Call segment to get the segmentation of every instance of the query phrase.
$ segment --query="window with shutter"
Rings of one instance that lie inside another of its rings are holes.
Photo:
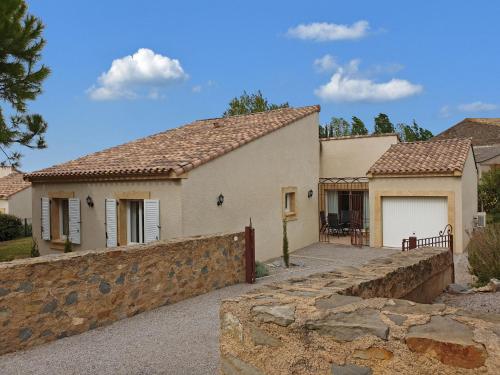
[[[159,240],[160,238],[160,221],[159,200],[146,199],[144,202],[144,242],[146,243]]]
[[[106,221],[105,225],[106,231],[106,247],[117,247],[117,203],[115,199],[105,199],[105,215]]]
[[[51,234],[50,221],[50,199],[47,197],[42,197],[41,200],[41,236],[43,240],[49,240],[51,239],[50,232]]]
[[[74,244],[81,244],[81,228],[80,205],[80,198],[69,198],[68,201],[68,233],[70,241]]]

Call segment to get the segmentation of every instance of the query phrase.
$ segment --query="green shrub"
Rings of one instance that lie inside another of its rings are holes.
[[[35,238],[33,236],[32,241],[30,255],[32,257],[39,257],[40,255],[37,242]]]
[[[72,252],[72,244],[69,238],[69,236],[67,236],[64,245],[64,253],[68,253]]]
[[[283,260],[287,269],[289,266],[289,247],[287,235],[287,222],[285,218],[283,221]]]
[[[256,278],[259,278],[270,275],[269,274],[269,272],[266,266],[262,262],[256,261]]]
[[[477,277],[479,285],[484,285],[492,278],[500,279],[500,223],[496,223],[487,226],[484,230],[476,231],[473,235],[467,247],[470,273]]]
[[[7,214],[0,214],[0,241],[6,241],[11,240],[17,238],[22,234],[24,229],[21,220],[15,216]]]

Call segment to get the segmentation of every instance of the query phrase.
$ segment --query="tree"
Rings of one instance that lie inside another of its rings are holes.
[[[0,151],[3,155],[2,165],[9,164],[15,167],[19,166],[22,155],[17,151],[11,151],[11,148],[17,145],[34,149],[46,148],[44,136],[48,126],[40,114],[28,114],[27,101],[34,100],[42,91],[42,83],[51,72],[45,65],[38,66],[41,56],[41,52],[45,45],[45,41],[42,37],[44,26],[40,20],[34,16],[27,13],[27,6],[24,0],[0,0],[0,101],[10,105],[9,111],[13,112],[9,119],[4,119],[4,112],[0,106]]]
[[[427,129],[420,127],[414,119],[412,125],[408,125],[403,123],[398,124],[398,129],[399,129],[398,133],[402,141],[406,142],[425,141],[429,140],[433,137],[433,133]]]
[[[352,127],[351,134],[354,135],[364,135],[368,134],[368,131],[365,125],[362,120],[355,116],[353,116],[352,119]]]
[[[226,117],[236,115],[241,115],[277,109],[282,108],[288,108],[289,106],[288,102],[280,104],[269,104],[268,100],[264,97],[260,90],[256,93],[249,95],[245,90],[240,97],[236,97],[231,100],[229,104],[229,108],[224,112],[223,116]]]
[[[489,213],[495,214],[496,213],[500,213],[500,169],[491,169],[490,171],[483,173],[479,182],[478,191],[479,199],[483,210]]]
[[[327,124],[324,126],[326,130],[328,138],[329,137],[335,137],[346,136],[351,135],[351,126],[349,122],[342,118],[332,117],[329,124]]]
[[[395,133],[395,129],[393,124],[390,122],[389,118],[386,114],[380,113],[375,119],[374,134],[378,134]]]

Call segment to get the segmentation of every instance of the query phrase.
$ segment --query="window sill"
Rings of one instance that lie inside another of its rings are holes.
[[[297,214],[295,213],[285,213],[284,218],[284,220],[289,221],[294,221],[298,219]]]

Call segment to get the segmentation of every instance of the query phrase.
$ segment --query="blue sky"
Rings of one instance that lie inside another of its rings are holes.
[[[49,148],[42,151],[25,151],[21,169],[30,171],[72,159],[85,154],[184,124],[197,119],[221,116],[230,99],[245,90],[251,92],[259,89],[274,103],[287,101],[294,106],[321,104],[321,123],[327,122],[333,116],[349,118],[356,114],[371,128],[374,116],[381,112],[387,113],[394,123],[416,121],[436,133],[466,117],[500,117],[500,25],[498,18],[500,3],[496,1],[443,1],[421,2],[387,1],[198,1],[168,2],[164,1],[94,0],[80,1],[28,0],[30,12],[40,17],[46,25],[43,62],[53,70],[44,87],[44,93],[30,105],[30,110],[42,113],[49,124],[47,139]]]

